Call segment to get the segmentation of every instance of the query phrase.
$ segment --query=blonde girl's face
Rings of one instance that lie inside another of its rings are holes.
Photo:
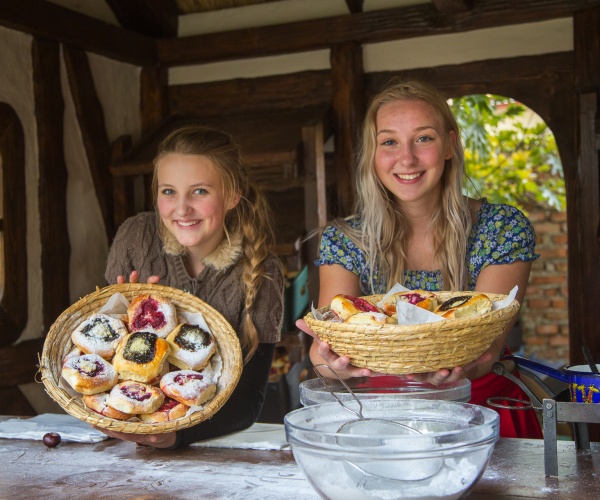
[[[222,181],[211,160],[203,156],[172,153],[164,156],[157,163],[157,181],[158,186],[157,205],[160,216],[167,229],[173,234],[179,243],[185,247],[193,254],[203,258],[214,250],[224,237],[224,220],[226,212],[237,204],[237,200],[227,201],[224,196]]]
[[[376,117],[376,126],[377,130],[375,160],[376,173],[383,184],[395,197],[400,205],[423,203],[433,206],[437,201],[441,188],[441,180],[446,160],[452,157],[452,145],[450,141],[455,141],[455,135],[452,130],[449,137],[444,131],[442,119],[431,105],[421,100],[396,101],[383,105],[379,110]]]

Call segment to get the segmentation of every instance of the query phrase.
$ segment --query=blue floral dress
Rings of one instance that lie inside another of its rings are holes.
[[[518,260],[532,261],[538,258],[539,254],[534,253],[536,237],[533,227],[528,219],[520,210],[505,204],[491,204],[484,198],[478,213],[477,221],[472,227],[469,237],[466,257],[469,291],[474,289],[480,272],[490,264],[508,264]],[[381,275],[376,267],[373,272],[374,290],[371,290],[369,269],[363,252],[346,236],[339,229],[328,225],[321,238],[319,256],[315,262],[316,266],[332,264],[338,264],[360,277],[361,291],[366,295],[376,293],[385,293],[394,283],[388,284],[385,276]],[[410,289],[422,289],[430,291],[440,291],[443,287],[441,271],[406,270],[404,274],[404,286]],[[348,221],[352,227],[360,227],[361,221],[358,216]]]

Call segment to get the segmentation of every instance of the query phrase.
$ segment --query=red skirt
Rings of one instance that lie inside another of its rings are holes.
[[[529,402],[529,398],[521,388],[507,378],[490,372],[481,377],[471,381],[471,396],[470,403],[487,407],[496,411],[500,417],[500,437],[542,439],[543,435],[539,421],[535,411],[531,409],[513,410],[497,408],[488,404],[487,399],[491,397],[512,398]],[[496,404],[509,404],[513,406],[518,406],[513,402],[506,402],[499,400]],[[518,377],[517,373],[513,374]]]

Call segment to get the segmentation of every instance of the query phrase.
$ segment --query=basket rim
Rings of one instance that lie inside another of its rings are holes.
[[[499,321],[503,320],[508,316],[514,315],[520,307],[520,303],[514,298],[509,305],[501,309],[492,311],[476,316],[461,318],[446,319],[438,322],[408,325],[386,324],[378,325],[336,322],[316,319],[310,310],[303,319],[309,324],[333,331],[357,331],[357,326],[361,331],[368,332],[391,333],[417,333],[431,331],[434,324],[436,331],[452,330],[458,328],[463,328],[476,325],[482,322]],[[494,302],[506,299],[509,295],[467,291],[448,292],[441,291],[434,293],[443,294],[449,297],[464,294],[484,293]],[[373,294],[359,297],[374,303],[378,302],[386,294]],[[327,312],[331,307],[325,306],[316,310],[322,313]]]
[[[120,432],[146,434],[155,434],[176,431],[195,425],[213,416],[228,400],[240,379],[243,364],[241,346],[236,332],[220,312],[196,296],[182,290],[158,284],[142,283],[123,283],[99,288],[81,298],[60,314],[49,329],[44,342],[40,359],[41,380],[48,395],[68,413],[94,426]],[[203,406],[203,409],[192,414],[169,422],[151,423],[140,421],[126,421],[113,419],[99,414],[89,409],[84,405],[81,397],[74,397],[59,386],[60,372],[56,373],[52,369],[62,365],[62,358],[56,359],[61,353],[52,351],[62,342],[64,348],[68,344],[73,347],[70,337],[73,328],[91,314],[98,311],[115,293],[122,293],[130,302],[133,297],[147,293],[161,295],[172,301],[178,312],[194,312],[201,313],[209,325],[223,362],[223,368],[219,380],[224,386],[218,385],[217,392],[213,398]],[[83,309],[85,316],[78,316]]]

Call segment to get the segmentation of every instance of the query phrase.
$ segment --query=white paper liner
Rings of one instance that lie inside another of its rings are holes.
[[[417,306],[404,301],[397,301],[397,306],[396,310],[398,325],[412,325],[428,323],[438,321],[447,321],[443,317]],[[512,303],[516,296],[518,289],[518,285],[515,285],[506,298],[499,301],[492,302],[492,311],[503,309]],[[376,305],[381,308],[384,301],[392,294],[411,290],[397,283],[382,297],[382,298]],[[311,303],[311,311],[315,319],[320,320],[324,320],[323,315]]]
[[[98,312],[120,319],[122,316],[127,314],[129,302],[125,296],[118,291],[112,295]],[[202,314],[182,311],[178,317],[179,324],[184,323],[198,325],[213,335]],[[223,361],[217,346],[217,350],[210,359],[211,370],[203,369],[203,375],[210,374],[215,384],[217,383],[221,375],[223,367]],[[61,375],[58,382],[58,387],[64,390],[73,398],[81,398],[82,394],[72,389],[72,388]],[[193,414],[204,409],[204,406],[191,405],[184,417],[188,417]],[[129,422],[137,422],[141,420],[137,417],[133,417],[127,420]]]

